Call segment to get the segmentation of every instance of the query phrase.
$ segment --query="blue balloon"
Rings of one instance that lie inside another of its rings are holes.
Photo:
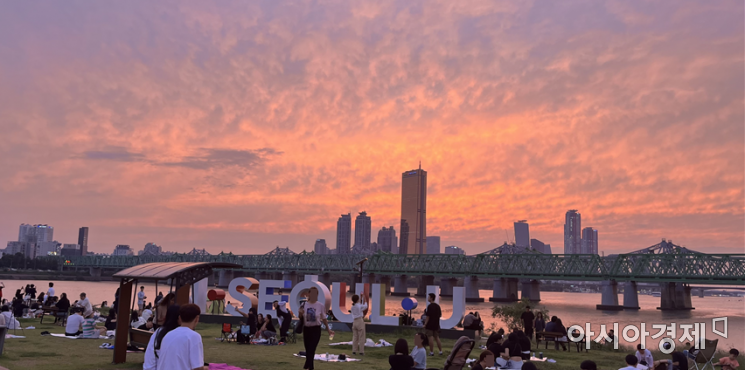
[[[401,305],[404,310],[412,310],[417,308],[418,304],[416,298],[407,297],[402,300]]]

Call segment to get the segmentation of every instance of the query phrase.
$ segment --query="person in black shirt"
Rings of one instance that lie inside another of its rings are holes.
[[[497,364],[501,367],[506,367],[509,363],[514,363],[518,364],[522,362],[522,348],[519,343],[518,333],[514,332],[509,335],[507,340],[502,344],[503,350],[499,359],[497,359]]]
[[[274,301],[273,303],[276,313],[278,319],[281,319],[280,328],[280,342],[285,343],[287,339],[288,332],[292,321],[292,315],[291,310],[286,307],[286,302],[279,303],[278,301]]]
[[[62,293],[59,300],[55,305],[57,307],[58,311],[55,317],[55,324],[59,321],[63,321],[65,317],[67,317],[70,306],[70,302],[67,297],[66,293]]]
[[[139,330],[152,331],[153,329],[153,317],[149,317],[146,322],[146,323],[139,326],[138,328]]]
[[[496,333],[492,333],[487,340],[486,345],[487,349],[493,353],[495,357],[500,355],[504,351],[501,343],[503,338],[502,334]],[[490,365],[493,366],[495,365]]]
[[[268,340],[276,337],[276,330],[273,324],[272,316],[270,315],[266,315],[266,319],[265,319],[263,327],[261,328],[262,336],[266,339]]]
[[[533,333],[535,316],[532,312],[530,306],[526,306],[525,310],[526,311],[522,313],[521,318],[523,325],[525,334],[531,341],[533,337]]]
[[[442,347],[439,335],[440,331],[440,319],[442,315],[441,308],[435,301],[435,294],[430,293],[428,297],[429,303],[426,310],[427,313],[425,321],[425,328],[426,334],[430,339],[430,356],[434,356],[434,342],[436,341],[440,356],[442,353]]]
[[[517,333],[518,337],[518,343],[519,343],[522,350],[522,355],[523,360],[529,360],[530,358],[530,354],[531,342],[530,340],[523,331],[518,330],[516,333]]]
[[[107,330],[115,330],[116,328],[117,323],[116,316],[116,311],[112,310],[109,310],[109,313],[107,317],[105,323],[104,327],[105,326]]]
[[[389,363],[391,367],[391,370],[411,370],[414,365],[414,360],[409,354],[407,341],[404,338],[398,339],[394,347],[394,355],[389,355]]]
[[[476,362],[472,368],[472,370],[483,370],[486,368],[495,366],[495,356],[490,350],[486,350],[481,352],[478,362]]]
[[[671,353],[671,360],[662,360],[654,361],[654,365],[653,368],[655,368],[662,363],[666,363],[668,367],[668,370],[688,370],[688,359],[686,355],[681,352],[676,351]],[[670,349],[671,345],[669,342],[663,343],[663,348]]]

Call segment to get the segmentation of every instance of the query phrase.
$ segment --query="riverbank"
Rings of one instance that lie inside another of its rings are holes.
[[[61,273],[57,272],[47,273],[36,272],[36,273],[25,271],[25,273],[16,273],[4,272],[0,273],[0,281],[19,280],[32,280],[55,281],[74,281],[95,282],[112,281],[112,277],[108,276],[94,277],[88,274],[78,273]]]
[[[127,353],[127,364],[111,365],[113,351],[97,348],[104,342],[113,342],[113,340],[74,340],[39,335],[43,330],[55,333],[64,333],[64,327],[47,324],[39,325],[39,320],[21,320],[23,327],[31,325],[36,326],[35,330],[17,330],[16,335],[26,335],[24,339],[6,339],[4,352],[0,359],[0,365],[12,369],[21,369],[25,368],[58,370],[99,369],[141,369],[144,357],[144,353]],[[226,363],[246,369],[259,370],[269,370],[291,368],[302,368],[303,360],[292,355],[303,350],[302,336],[298,335],[297,343],[279,346],[238,345],[234,343],[224,343],[214,339],[220,337],[220,326],[215,324],[199,324],[196,331],[203,337],[205,361],[209,363]],[[556,363],[538,362],[537,367],[542,370],[577,370],[581,362],[587,359],[596,360],[599,369],[617,369],[624,366],[624,356],[628,353],[619,351],[610,351],[581,353],[556,351],[550,348],[543,351],[545,356],[555,359]],[[323,363],[316,366],[320,369],[352,369],[389,370],[388,356],[394,352],[390,346],[382,348],[367,348],[362,362],[346,363]],[[344,354],[351,355],[351,346],[329,346],[328,336],[323,336],[317,352],[321,353]],[[383,339],[393,344],[400,337],[406,338],[412,347],[414,330],[403,330],[399,333],[367,336],[375,341]],[[427,357],[428,367],[442,368],[446,357],[454,345],[455,340],[442,340],[444,356]],[[336,342],[351,341],[351,333],[337,333],[334,338]],[[477,349],[472,352],[471,357],[476,358],[482,350]]]

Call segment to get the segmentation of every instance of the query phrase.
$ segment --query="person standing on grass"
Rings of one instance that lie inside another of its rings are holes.
[[[351,309],[353,320],[352,330],[353,330],[352,352],[353,356],[358,350],[360,355],[364,355],[364,347],[366,340],[366,329],[364,319],[365,312],[368,308],[367,304],[360,302],[360,296],[356,294],[352,296],[352,301],[353,305]]]
[[[321,335],[321,326],[322,322],[326,327],[329,335],[335,334],[331,329],[324,314],[325,310],[324,304],[318,302],[319,291],[317,287],[310,287],[308,294],[308,300],[299,312],[299,316],[304,320],[303,339],[306,355],[306,359],[304,367],[305,370],[314,370],[314,359],[316,351]]]
[[[524,331],[525,334],[531,341],[533,337],[533,333],[535,316],[531,310],[531,306],[526,306],[525,311],[521,314],[521,319],[523,323]]]
[[[436,297],[434,293],[429,293],[428,297],[429,303],[426,309],[427,315],[424,323],[426,334],[429,338],[430,356],[434,356],[434,343],[436,342],[440,355],[442,355],[442,347],[439,335],[440,333],[440,320],[442,313],[439,304],[435,303],[435,299]]]
[[[199,321],[199,316],[201,312],[199,306],[192,304],[185,304],[179,308],[179,316],[180,326],[170,331],[163,337],[157,362],[157,369],[182,370],[200,370],[207,369],[204,362],[203,344],[201,335],[196,332],[195,329]]]
[[[145,306],[145,299],[147,298],[144,291],[145,287],[141,285],[140,290],[141,291],[137,293],[138,306],[140,313],[144,310]]]

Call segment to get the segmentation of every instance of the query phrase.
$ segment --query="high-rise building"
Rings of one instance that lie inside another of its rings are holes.
[[[30,258],[32,259],[36,257],[36,243],[21,241],[8,241],[5,251],[5,254],[14,255],[17,253],[23,254],[26,258]]]
[[[19,236],[18,241],[21,242],[39,243],[44,242],[50,242],[54,240],[53,238],[54,228],[45,224],[44,225],[38,224],[37,225],[21,224],[19,228]]]
[[[354,245],[356,248],[369,249],[370,244],[371,240],[371,219],[365,211],[359,213],[355,220],[355,236]]]
[[[88,254],[88,236],[89,228],[87,227],[81,227],[79,230],[78,240],[78,244],[80,248],[81,254],[82,255],[84,256]]]
[[[378,245],[378,249],[385,252],[395,253],[395,251],[397,248],[397,241],[396,232],[393,226],[389,227],[383,227],[378,233],[377,243]]]
[[[421,169],[421,164],[419,169],[409,171],[402,173],[402,199],[400,232],[401,238],[399,250],[399,254],[426,254],[426,201],[427,179],[427,172]]]
[[[577,254],[581,253],[581,214],[576,210],[568,210],[565,216],[564,233],[564,254]]]
[[[465,251],[462,249],[456,246],[449,246],[445,247],[445,254],[458,254],[465,255]]]
[[[440,241],[441,241],[439,236],[427,236],[426,238],[427,254],[440,254]]]
[[[369,247],[369,251],[373,253],[375,253],[379,250],[379,246],[377,242],[371,242]]]
[[[351,214],[343,215],[337,220],[337,233],[336,248],[337,254],[348,254],[351,248]]]
[[[59,255],[60,249],[62,244],[56,241],[45,241],[47,242],[36,243],[36,256],[40,256]]]
[[[526,220],[521,220],[514,223],[515,245],[519,247],[530,247],[529,225]]]
[[[550,244],[546,244],[536,239],[530,239],[530,247],[535,250],[542,253],[547,254],[551,254],[551,248]]]
[[[328,254],[328,250],[325,239],[317,239],[314,246],[314,250],[315,254],[322,254],[320,255]]]
[[[587,227],[582,230],[581,251],[580,253],[585,254],[598,254],[598,231],[591,227]]]
[[[117,245],[114,250],[113,254],[111,255],[118,256],[130,256],[134,255],[134,251],[131,249],[129,245]]]

